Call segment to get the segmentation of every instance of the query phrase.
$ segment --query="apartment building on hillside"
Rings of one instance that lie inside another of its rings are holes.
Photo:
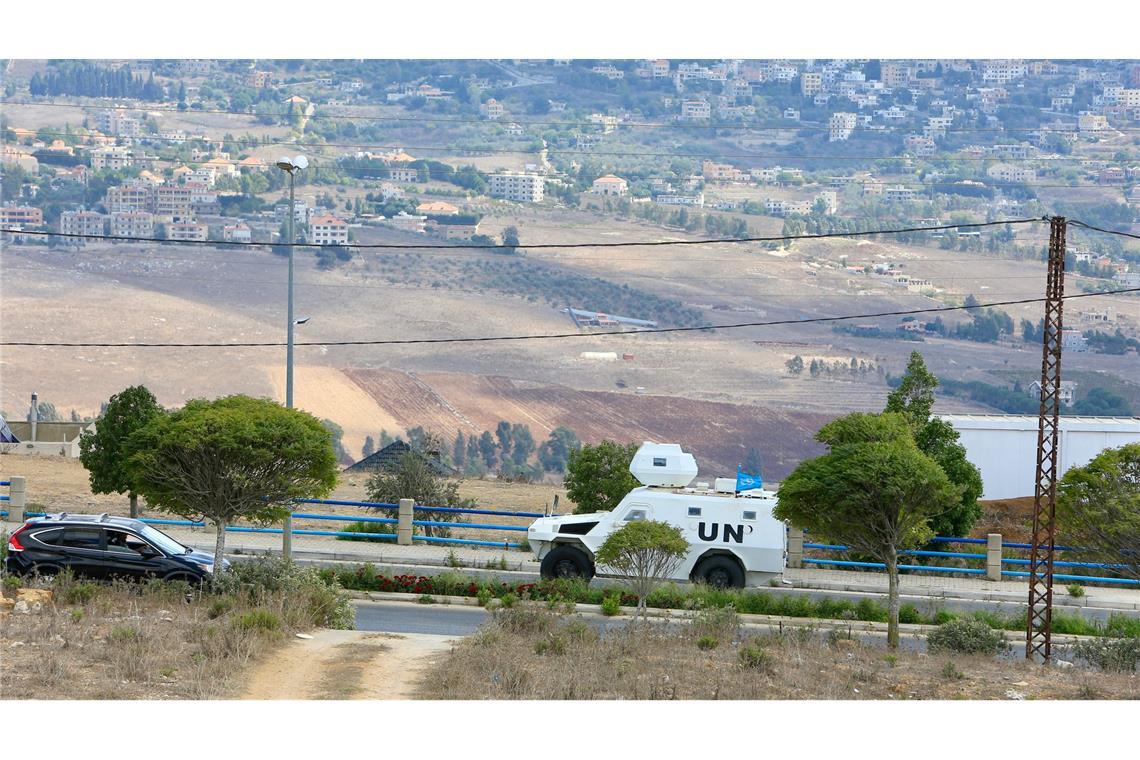
[[[545,180],[541,175],[515,172],[506,172],[490,175],[489,179],[491,196],[521,202],[541,202],[544,197],[544,188]]]

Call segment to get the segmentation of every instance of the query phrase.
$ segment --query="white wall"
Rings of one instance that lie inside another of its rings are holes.
[[[981,471],[984,489],[982,499],[997,499],[1033,496],[1035,487],[1038,420],[1035,416],[965,415],[942,415],[943,419],[951,423],[960,434],[960,443],[967,449],[967,458]],[[1085,465],[1104,449],[1140,442],[1140,418],[1082,417],[1061,417],[1058,467],[1061,476],[1070,468]]]

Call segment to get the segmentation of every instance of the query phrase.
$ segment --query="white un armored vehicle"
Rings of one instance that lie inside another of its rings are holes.
[[[762,584],[784,572],[786,557],[786,526],[771,515],[778,500],[773,492],[757,489],[737,494],[735,479],[717,478],[712,489],[705,482],[689,488],[698,471],[693,455],[682,452],[680,445],[644,442],[631,462],[630,471],[644,486],[634,489],[611,512],[547,517],[536,520],[528,529],[528,543],[541,562],[542,578],[575,577],[590,579],[596,574],[605,575],[605,568],[595,568],[594,554],[611,532],[634,520],[655,520],[679,527],[691,548],[671,578],[680,581],[702,581],[716,586],[733,587]]]

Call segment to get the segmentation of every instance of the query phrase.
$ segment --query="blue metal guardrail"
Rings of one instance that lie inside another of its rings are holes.
[[[1140,580],[1102,576],[1075,575],[1053,573],[1056,580],[1093,582],[1133,586],[1140,586]],[[905,550],[898,552],[900,556],[944,557],[981,560],[986,560],[986,554],[927,550]],[[984,575],[986,570],[975,568],[956,568],[933,565],[908,565],[900,564],[898,569],[971,575]],[[808,558],[802,558],[803,564],[885,569],[884,563]],[[1114,570],[1124,566],[1119,564],[1054,560],[1054,567],[1080,568]],[[947,537],[935,537],[930,543],[950,543],[987,544],[986,539]],[[849,546],[842,545],[804,542],[804,547],[823,551],[844,552],[851,550]],[[1005,565],[1029,566],[1030,559],[1004,558],[1000,561]],[[1031,549],[1033,544],[1003,542],[1002,548]],[[1002,576],[1028,577],[1030,572],[1002,569]],[[1056,545],[1055,550],[1080,554],[1080,548]]]

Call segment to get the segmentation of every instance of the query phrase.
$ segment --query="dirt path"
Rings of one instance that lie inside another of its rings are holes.
[[[313,633],[313,639],[294,639],[267,661],[253,671],[241,699],[260,700],[283,699],[411,699],[420,673],[449,651],[453,637],[419,634],[402,635],[356,631],[321,630]]]

